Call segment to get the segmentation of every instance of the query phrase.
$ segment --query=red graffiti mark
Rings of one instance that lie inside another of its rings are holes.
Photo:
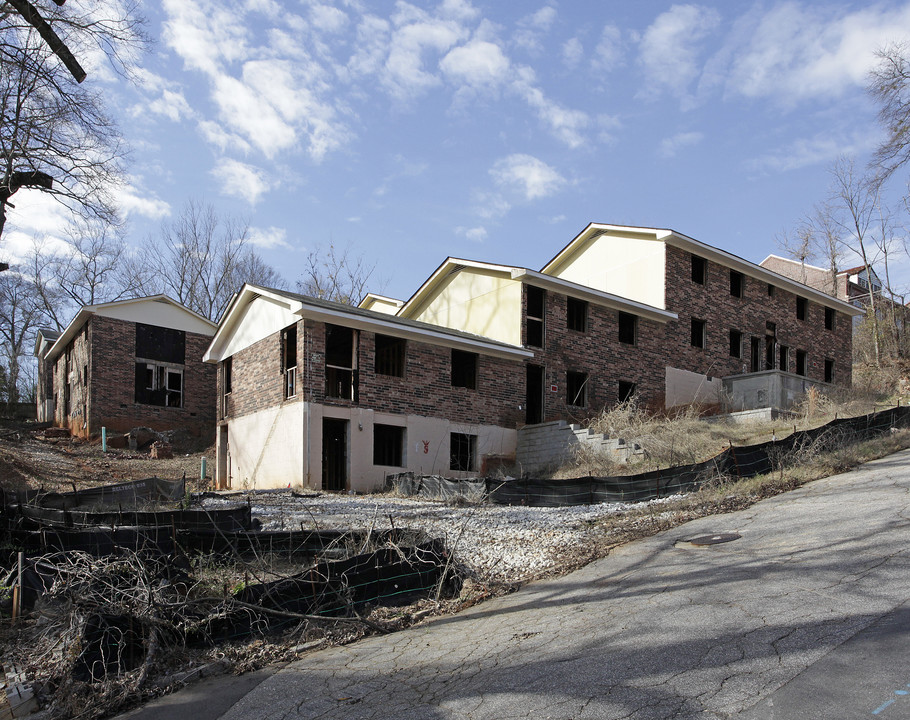
[[[421,441],[423,442],[424,450],[423,449],[424,454],[428,454],[430,441]]]

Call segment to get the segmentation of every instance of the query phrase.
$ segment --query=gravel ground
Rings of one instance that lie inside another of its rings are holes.
[[[613,503],[557,508],[535,508],[484,504],[458,504],[385,495],[352,496],[322,494],[302,495],[286,491],[252,493],[232,493],[220,498],[207,498],[204,502],[209,508],[249,502],[254,516],[262,522],[264,530],[319,529],[385,530],[393,527],[423,530],[433,537],[442,538],[458,559],[479,581],[493,583],[516,583],[550,574],[589,556],[594,545],[603,540],[603,529],[598,527],[599,520],[627,512],[632,508],[641,509],[643,504]],[[673,497],[650,502],[656,514]]]

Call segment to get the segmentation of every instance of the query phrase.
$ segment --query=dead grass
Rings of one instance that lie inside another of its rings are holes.
[[[706,461],[730,446],[758,444],[775,438],[782,439],[799,430],[813,429],[838,417],[849,417],[867,414],[894,405],[873,392],[837,390],[824,394],[811,390],[799,404],[795,405],[790,416],[772,421],[735,422],[722,416],[703,416],[701,407],[692,405],[662,414],[655,414],[639,406],[634,398],[603,412],[587,424],[593,432],[639,445],[644,452],[625,462],[590,445],[581,444],[575,447],[573,458],[550,473],[553,478],[569,478],[587,475],[598,476],[626,475]]]

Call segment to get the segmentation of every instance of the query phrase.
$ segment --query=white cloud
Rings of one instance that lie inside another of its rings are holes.
[[[620,29],[614,25],[606,25],[603,30],[599,41],[593,55],[591,63],[594,71],[607,72],[622,64],[624,47]]]
[[[699,73],[698,60],[701,41],[719,25],[720,17],[715,10],[695,5],[674,5],[667,11],[658,16],[643,34],[639,44],[639,62],[644,71],[646,83],[638,95],[647,99],[654,99],[664,92],[680,98],[683,102],[684,107],[691,105],[693,101],[688,89]]]
[[[496,184],[504,188],[516,191],[527,201],[543,198],[558,192],[566,183],[565,179],[554,169],[542,161],[532,156],[524,154],[513,154],[497,161],[489,171]]]
[[[244,14],[237,9],[225,4],[200,0],[163,0],[163,6],[168,17],[164,24],[163,39],[182,58],[187,67],[211,75],[218,74],[224,64],[244,59],[250,54],[247,42],[248,29],[243,20]]]
[[[675,157],[679,150],[683,148],[693,146],[698,144],[703,140],[704,136],[702,132],[683,132],[662,140],[659,149],[660,156],[667,158]]]
[[[581,60],[584,54],[584,48],[579,38],[574,37],[564,43],[561,50],[563,61],[570,69],[576,67]]]
[[[266,179],[263,171],[251,165],[243,163],[232,159],[226,158],[219,161],[215,168],[211,171],[211,175],[220,183],[222,193],[246,200],[250,205],[255,205],[265,192],[269,190],[270,186]]]
[[[590,124],[590,118],[585,112],[564,107],[558,103],[549,99],[537,85],[533,72],[530,68],[524,67],[517,72],[518,77],[512,86],[525,101],[536,113],[539,119],[547,125],[556,137],[571,148],[577,148],[585,144],[584,131]]]
[[[518,21],[516,31],[513,36],[513,41],[517,46],[529,51],[536,53],[542,50],[542,37],[551,28],[557,17],[557,10],[550,6],[545,6],[532,14],[524,17]]]
[[[869,71],[876,62],[874,51],[895,40],[910,37],[910,6],[894,9],[876,5],[846,13],[838,6],[807,7],[794,2],[787,2],[776,5],[764,15],[749,19],[751,24],[744,31],[745,40],[734,49],[726,91],[752,97],[776,97],[789,101],[838,95],[850,87],[864,87]]]
[[[169,203],[157,197],[152,193],[133,184],[131,184],[118,190],[116,194],[117,204],[126,218],[138,216],[154,219],[161,219],[171,214],[171,208]]]
[[[497,219],[505,216],[511,210],[512,204],[501,194],[496,192],[474,191],[474,197],[475,211],[477,215],[484,219],[489,220]]]
[[[324,32],[335,34],[342,32],[346,27],[350,19],[343,11],[329,5],[317,4],[310,7],[310,18],[315,28]]]
[[[483,226],[478,226],[470,228],[460,226],[455,228],[456,234],[472,242],[481,243],[485,241],[488,235],[487,231]]]
[[[292,249],[292,246],[287,242],[286,238],[287,234],[285,229],[279,227],[271,226],[267,228],[249,227],[248,240],[255,246],[265,249],[283,248]]]
[[[205,120],[198,123],[198,128],[206,141],[215,146],[223,152],[230,149],[234,152],[244,153],[245,154],[251,152],[252,148],[250,144],[244,139],[238,135],[227,130],[217,123],[209,120]]]
[[[474,87],[493,86],[500,84],[507,78],[510,67],[509,61],[500,47],[492,42],[474,40],[466,44],[452,49],[439,63],[441,69],[452,81]]]
[[[811,138],[801,138],[776,151],[756,158],[747,164],[749,170],[763,172],[769,171],[776,172],[789,171],[811,166],[829,164],[840,156],[856,155],[867,152],[874,146],[873,138],[857,136],[852,138],[833,136],[828,132]]]

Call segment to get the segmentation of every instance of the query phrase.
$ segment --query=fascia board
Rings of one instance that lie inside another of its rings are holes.
[[[798,295],[812,300],[821,305],[831,307],[851,316],[860,316],[863,312],[846,302],[779,274],[761,267],[730,253],[705,244],[674,231],[667,239],[667,243],[696,254],[752,277],[788,290]]]
[[[210,363],[219,363],[222,359],[223,351],[236,327],[243,307],[261,297],[286,307],[295,314],[302,304],[298,301],[261,287],[245,284],[235,295],[225,312],[211,341],[202,358],[203,362]]]
[[[587,301],[593,304],[629,312],[638,316],[659,322],[664,323],[678,319],[678,315],[673,312],[601,291],[538,272],[526,269],[515,268],[512,273],[512,278],[516,280],[531,279],[535,285]]]
[[[356,329],[382,333],[426,343],[458,349],[463,349],[505,359],[521,359],[534,357],[534,353],[519,347],[493,343],[484,340],[456,336],[430,329],[415,328],[392,321],[365,318],[339,311],[303,304],[296,314],[306,319],[332,323]]]
[[[79,311],[57,340],[53,343],[46,356],[49,361],[57,357],[71,340],[76,336],[82,327],[94,313],[95,306],[83,306]]]
[[[452,273],[454,269],[459,267],[479,269],[508,274],[514,269],[510,266],[505,266],[457,258],[448,257],[420,287],[397,311],[396,316],[407,318],[411,316],[411,311],[430,295],[442,280]]]

